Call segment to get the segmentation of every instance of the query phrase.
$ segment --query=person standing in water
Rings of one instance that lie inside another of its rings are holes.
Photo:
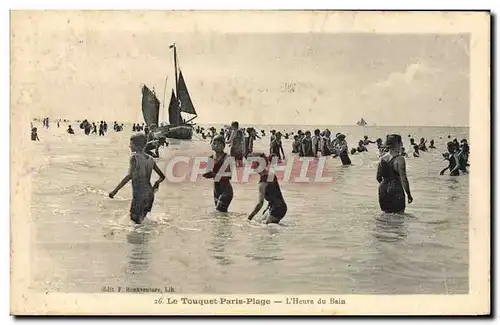
[[[130,147],[132,154],[130,158],[130,164],[128,173],[113,191],[109,193],[109,197],[113,198],[123,186],[124,186],[132,179],[132,200],[130,210],[130,217],[133,222],[140,224],[151,210],[154,200],[154,192],[158,189],[160,184],[166,177],[151,157],[143,152],[147,139],[144,134],[135,134],[130,139]],[[153,169],[158,174],[159,178],[154,185],[151,185],[151,177]]]
[[[447,144],[447,148],[448,152],[444,154],[443,155],[443,156],[447,162],[448,160],[448,166],[442,170],[439,174],[440,175],[444,175],[445,170],[450,170],[450,176],[459,176],[460,174],[459,170],[460,166],[459,154],[457,153],[457,149],[454,143],[452,142],[448,142]]]
[[[70,124],[67,130],[67,133],[70,134],[74,134],[74,130],[72,128]]]
[[[253,152],[253,146],[254,142],[258,136],[255,129],[252,127],[250,127],[246,129],[248,136],[245,141],[245,157],[246,157],[251,153]]]
[[[214,188],[213,193],[216,210],[220,212],[227,212],[230,204],[233,198],[233,189],[230,181],[232,176],[223,176],[218,174],[225,162],[230,157],[224,152],[225,142],[224,136],[218,135],[212,139],[211,147],[215,154],[209,157],[212,163],[210,170],[203,174],[203,177],[210,179],[214,179]],[[231,167],[228,163],[225,173],[231,172]]]
[[[301,147],[301,143],[298,135],[294,135],[294,140],[292,144],[292,153],[299,154],[301,150],[300,147]]]
[[[307,157],[314,157],[314,154],[312,144],[312,140],[311,133],[308,129],[304,134],[304,136],[301,142],[301,147],[300,156]]]
[[[337,156],[341,159],[342,165],[351,165],[351,161],[349,157],[349,154],[347,142],[345,139],[347,137],[343,134],[339,134],[337,138],[336,147],[336,152]]]
[[[270,157],[276,156],[278,158],[278,162],[280,162],[285,159],[284,149],[283,148],[281,140],[281,136],[282,136],[280,132],[276,132],[270,146]]]
[[[321,152],[322,156],[329,156],[332,154],[331,149],[331,133],[329,129],[326,129],[323,134],[322,139],[322,145]]]
[[[314,130],[314,134],[311,139],[314,157],[317,157],[322,151],[322,139],[321,132],[319,129],[315,129],[317,130]]]
[[[277,224],[285,217],[287,210],[287,205],[283,197],[276,175],[270,175],[269,167],[269,163],[264,153],[250,155],[252,157],[259,158],[261,164],[265,162],[266,166],[259,174],[260,178],[259,183],[259,192],[257,205],[255,207],[248,217],[248,220],[252,220],[257,213],[263,208],[264,200],[268,202],[268,206],[264,212],[268,211],[268,215],[264,220],[265,224],[273,223]],[[253,161],[251,167],[254,170],[259,167],[259,161]]]
[[[91,131],[91,125],[86,119],[84,122],[84,131],[85,135],[89,135]]]
[[[235,159],[237,167],[243,167],[243,157],[245,150],[245,141],[243,132],[240,130],[238,121],[231,122],[231,131],[227,142],[230,146],[230,155]]]
[[[272,143],[275,138],[276,130],[274,130],[274,129],[270,131],[271,135],[270,136],[270,144]]]
[[[31,131],[31,140],[34,141],[40,141],[40,140],[37,133],[37,128],[35,127],[33,127]]]
[[[429,149],[436,149],[435,144],[434,146],[434,141],[432,138],[430,141]]]
[[[387,213],[404,213],[406,205],[405,191],[408,198],[408,204],[414,202],[410,192],[410,184],[406,175],[406,164],[405,160],[400,154],[403,143],[400,134],[392,134],[387,136],[386,145],[389,151],[380,158],[377,170],[377,180],[379,184],[378,193],[379,204],[381,210]]]
[[[386,145],[389,151],[381,157],[378,165],[376,178],[379,184],[378,194],[379,198],[379,204],[382,211],[388,213],[404,213],[406,204],[405,195],[405,191],[408,198],[408,202],[409,204],[413,202],[413,197],[411,196],[409,183],[407,178],[405,158],[400,155],[402,144],[402,139],[400,135],[397,134],[387,135]]]
[[[384,153],[385,147],[383,144],[383,140],[380,138],[379,137],[376,141],[378,152],[379,150],[379,155],[382,156],[385,152]]]
[[[462,155],[465,160],[465,163],[468,167],[468,160],[470,152],[470,148],[466,139],[463,139],[459,142],[461,143],[460,147],[460,151]]]
[[[104,130],[104,126],[103,121],[101,121],[99,127],[99,136],[103,136],[105,135]]]

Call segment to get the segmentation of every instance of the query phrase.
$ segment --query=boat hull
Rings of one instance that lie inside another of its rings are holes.
[[[162,126],[158,128],[158,130],[161,134],[161,135],[166,137],[167,138],[185,140],[191,140],[193,135],[193,129],[191,126],[183,125],[181,126],[172,127],[170,126]]]

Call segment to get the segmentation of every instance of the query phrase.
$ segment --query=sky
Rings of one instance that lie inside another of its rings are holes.
[[[317,32],[311,33],[283,33],[221,32],[195,27],[194,31],[182,32],[154,25],[132,28],[119,19],[106,21],[105,28],[96,28],[99,15],[93,15],[91,19],[62,14],[55,18],[41,14],[35,17],[13,16],[11,34],[11,83],[17,83],[25,93],[22,103],[31,110],[33,117],[43,117],[134,122],[143,122],[141,110],[141,87],[143,83],[155,89],[160,101],[164,101],[164,83],[167,76],[166,101],[174,84],[173,56],[169,44],[177,44],[179,64],[198,115],[196,122],[227,124],[236,119],[243,124],[318,125],[354,125],[362,116],[370,125],[469,126],[469,37],[465,34],[414,34],[338,33]],[[167,112],[161,109],[160,116],[168,120]],[[169,25],[168,16],[164,24]]]

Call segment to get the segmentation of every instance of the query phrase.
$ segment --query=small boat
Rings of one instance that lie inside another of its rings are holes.
[[[357,122],[357,125],[360,126],[366,126],[367,124],[367,123],[362,117],[361,120]]]
[[[143,85],[142,92],[142,110],[145,123],[149,126],[153,124],[157,126],[156,132],[161,136],[169,138],[185,140],[191,140],[193,135],[193,129],[195,124],[191,123],[197,116],[197,114],[189,94],[182,72],[177,66],[177,53],[175,43],[169,47],[173,48],[174,56],[175,80],[175,92],[172,88],[170,102],[168,107],[169,123],[165,125],[159,125],[159,118],[160,102],[156,96],[155,92],[150,90],[146,85]],[[180,112],[194,116],[186,121],[182,116]],[[165,114],[165,98],[163,104],[163,109]],[[165,80],[165,90],[167,82],[168,77]]]

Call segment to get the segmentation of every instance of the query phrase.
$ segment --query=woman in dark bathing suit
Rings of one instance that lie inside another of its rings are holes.
[[[208,178],[214,178],[214,189],[213,193],[216,210],[220,212],[227,212],[230,204],[233,198],[233,189],[230,182],[231,176],[218,175],[218,174],[229,156],[224,152],[225,144],[225,140],[223,136],[218,135],[213,138],[212,143],[212,150],[216,153],[209,158],[213,160],[213,165],[212,170],[204,174],[203,177]],[[231,172],[231,167],[228,163],[224,173]]]
[[[381,157],[378,167],[376,179],[379,183],[379,188],[378,192],[379,196],[379,203],[381,210],[387,213],[404,213],[405,209],[405,191],[408,197],[408,204],[412,203],[413,199],[410,192],[409,184],[406,173],[405,159],[399,154],[402,146],[402,140],[400,135],[393,134],[387,136],[386,145],[389,149],[389,151]]]
[[[251,169],[257,169],[261,164],[265,164],[266,167],[259,173],[260,177],[259,186],[259,195],[258,202],[252,213],[248,216],[248,220],[252,220],[255,215],[261,210],[265,199],[268,203],[268,207],[265,211],[269,210],[269,214],[264,223],[268,224],[270,223],[274,223],[278,224],[284,217],[287,211],[287,206],[284,200],[276,175],[270,174],[268,168],[269,164],[267,159],[264,154],[251,154],[254,160],[251,165]]]

